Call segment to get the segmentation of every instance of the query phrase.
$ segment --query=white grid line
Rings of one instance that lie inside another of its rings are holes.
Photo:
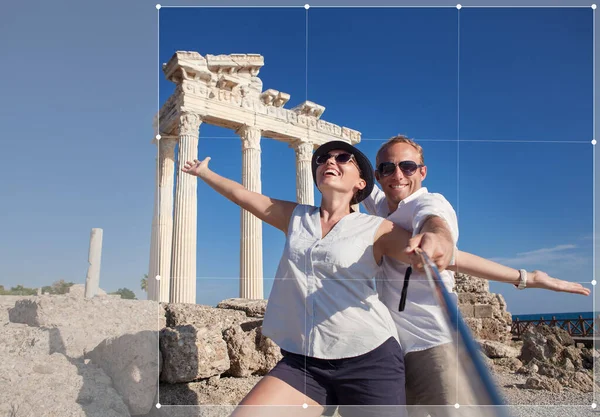
[[[460,142],[483,143],[544,143],[567,144],[583,144],[587,145],[591,142],[588,140],[574,140],[570,141],[558,140],[554,141],[550,140],[513,140],[491,139],[460,139]],[[412,139],[418,142],[457,142],[457,139],[428,139],[414,138]],[[239,140],[239,137],[235,136],[202,136],[202,139],[206,139],[217,140],[221,139],[234,140],[232,139]],[[361,142],[368,141],[386,142],[390,138],[361,138]]]
[[[592,191],[593,195],[592,202],[593,209],[592,216],[592,221],[593,225],[592,230],[592,244],[593,248],[592,265],[592,280],[596,281],[596,215],[595,194],[596,174],[595,176],[596,169],[596,145],[592,145]],[[596,53],[595,48],[595,9],[592,9],[593,33],[592,39],[593,41],[593,57],[592,61],[593,67],[592,79],[593,83],[593,98],[592,103],[593,111],[592,115],[593,127],[592,135],[594,140],[596,137],[596,116],[595,103],[596,99],[595,86],[595,79],[596,75],[595,68]],[[595,328],[600,326],[600,324],[596,324],[596,288],[592,286],[593,314],[594,315],[592,323],[593,339],[592,341],[594,352],[597,348],[596,341],[597,335],[594,330],[599,330]],[[594,360],[592,368],[593,388],[593,402],[595,403],[597,394],[596,363]]]
[[[529,9],[546,8],[553,9],[551,8],[558,9],[571,9],[590,8],[590,5],[580,6],[575,5],[571,6],[559,5],[488,5],[490,6],[482,5],[471,5],[473,6],[466,5],[462,5],[463,8],[479,9],[480,8],[496,8],[500,9],[503,8],[511,8],[520,9],[524,8]]]
[[[224,277],[220,276],[198,276],[195,280],[202,280],[206,281],[211,280],[239,280],[239,276]],[[402,283],[403,279],[391,279],[387,278],[383,279],[373,278],[374,281],[385,281],[389,282],[398,281]],[[283,280],[287,279],[294,280],[294,278],[274,277],[262,277],[263,280],[276,280],[274,279]],[[575,283],[591,285],[591,281],[568,281]],[[352,281],[352,278],[347,278],[346,281]],[[501,281],[495,281],[493,282],[508,283]],[[179,277],[169,277],[171,279],[175,279]],[[362,279],[358,279],[356,280],[362,281]]]
[[[239,9],[252,8],[262,8],[281,9],[304,8],[304,5],[293,6],[281,5],[219,5],[162,5],[161,8],[182,8],[180,9],[189,8],[200,8],[227,9],[231,9],[235,8]]]
[[[532,140],[503,140],[481,139],[460,139],[460,142],[485,143],[545,143],[568,144],[590,144],[589,140],[565,141]],[[459,139],[422,139],[414,138],[415,141],[422,142],[457,142]],[[362,138],[361,141],[387,141],[389,139],[366,139]]]
[[[456,8],[456,5],[420,5],[416,6],[412,5],[311,5],[310,8],[329,9],[339,9],[343,8],[350,9],[439,9]],[[161,8],[210,8],[217,9],[221,8],[226,9],[239,8],[237,9],[252,8],[290,9],[297,8],[304,8],[304,5],[214,5],[161,5]],[[583,6],[543,5],[491,5],[487,6],[483,5],[461,5],[462,8],[476,9],[485,8],[501,8],[530,9],[545,8],[568,9],[590,8],[590,6]]]
[[[229,279],[233,280],[235,279],[239,279],[239,276],[197,276],[195,280],[208,280]],[[402,282],[405,280],[402,278],[395,279],[391,278],[372,278],[376,281],[380,280],[383,281],[397,281]],[[285,279],[287,278],[272,276],[264,276],[261,278],[270,280],[275,279]],[[577,282],[583,284],[591,285],[591,281],[568,281],[571,282]],[[174,279],[187,278],[189,277],[169,277]],[[354,278],[345,278],[345,280],[350,281],[354,280]],[[363,278],[355,278],[359,281],[363,281]],[[509,283],[502,281],[494,281],[492,282]],[[423,277],[422,281],[426,281]],[[516,271],[518,271],[514,268],[511,268]],[[288,278],[293,280],[295,278]],[[411,275],[411,281],[413,279]]]
[[[555,407],[560,408],[565,407],[592,408],[587,404],[555,404],[525,404],[523,405],[461,405],[461,408],[475,408],[487,410],[497,408],[526,408],[537,407],[551,408]],[[220,407],[232,410],[238,406],[234,405],[228,404],[207,404],[197,405],[177,404],[169,405],[163,405],[160,407],[198,407],[198,409],[205,407],[216,408]],[[258,407],[275,408],[283,409],[281,408],[286,407],[293,409],[303,408],[303,406],[298,404],[278,405],[266,404],[261,406],[253,405],[239,406],[241,409],[245,408],[252,409],[257,409]],[[427,406],[415,405],[406,406],[411,409],[428,408],[442,409],[446,408],[454,410],[456,408],[452,405],[431,405]],[[372,407],[378,407],[384,410],[388,410],[396,407],[400,410],[404,408],[405,406],[381,405],[382,406],[369,406]],[[362,408],[362,405],[348,405],[340,404],[340,406],[351,408],[352,407]],[[323,407],[319,405],[309,405],[308,408]]]
[[[160,152],[161,140],[158,140],[156,145],[157,151],[155,190],[156,195],[155,202],[157,206],[156,214],[160,220],[160,190],[159,186],[160,166]],[[156,135],[160,135],[160,83],[161,71],[157,69],[157,118]],[[160,363],[161,356],[160,349],[160,314],[161,306],[159,301],[157,308],[157,363]],[[157,7],[157,63],[160,69],[160,7]],[[154,298],[159,295],[158,300],[160,300],[160,292],[161,282],[154,277],[153,278],[149,272],[147,280],[153,283],[155,289],[154,294]],[[161,248],[160,239],[157,239],[155,250],[157,257],[157,264],[160,265]],[[157,383],[157,403],[160,403],[160,383]],[[160,370],[157,365],[157,381],[160,381]],[[160,235],[160,228],[155,232]],[[161,273],[157,268],[156,274]],[[156,221],[154,218],[152,224]],[[151,258],[154,255],[150,254]]]
[[[309,38],[309,8],[305,8],[305,100],[308,101],[308,60]],[[305,370],[307,367],[307,360],[309,351],[309,346],[311,342],[312,331],[309,331],[308,338],[308,342],[305,347],[304,362]],[[306,332],[308,328],[308,323],[309,319],[308,314],[308,310],[305,305],[305,323],[304,332]],[[308,373],[304,372],[304,394],[307,398],[307,385]],[[307,277],[307,281],[305,299],[304,303],[307,303],[309,298],[308,295],[308,275]],[[307,134],[309,130],[307,127]]]
[[[457,139],[456,143],[457,149],[457,207],[456,212],[457,220],[460,219],[460,190],[459,186],[460,182],[460,27],[460,13],[461,9],[457,7]],[[456,380],[455,382],[456,394],[455,398],[457,403],[459,398],[459,374],[460,370],[459,363],[459,346],[457,346],[455,357],[455,362],[456,370],[455,374]],[[456,306],[457,313],[455,326],[456,340],[458,340],[459,305],[457,301]]]

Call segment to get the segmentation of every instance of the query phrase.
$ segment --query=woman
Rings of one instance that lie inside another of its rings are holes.
[[[297,411],[304,416],[321,415],[323,407],[331,405],[370,406],[366,408],[348,407],[344,415],[373,413],[380,415],[372,406],[401,406],[405,403],[403,353],[398,341],[394,323],[388,310],[378,298],[374,278],[384,255],[406,262],[412,262],[406,249],[410,234],[385,219],[352,211],[351,205],[360,202],[370,194],[374,183],[372,167],[367,157],[348,143],[337,141],[324,144],[312,156],[313,177],[322,195],[321,208],[274,199],[247,190],[240,184],[220,176],[208,169],[209,157],[202,161],[187,162],[182,169],[186,173],[198,176],[218,192],[267,223],[287,233],[287,240],[269,299],[262,332],[280,346],[284,357],[253,389],[241,402],[241,406],[260,405],[310,405],[307,409],[285,409],[286,413]],[[430,255],[438,260],[440,267],[445,267],[451,257],[452,243],[438,242],[434,236],[427,236]],[[256,410],[239,408],[234,415],[252,415]],[[404,411],[395,407],[386,407],[396,417]],[[282,412],[266,407],[259,415],[272,410],[274,416]]]

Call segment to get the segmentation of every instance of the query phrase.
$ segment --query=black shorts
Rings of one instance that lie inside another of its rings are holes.
[[[390,338],[377,348],[365,354],[355,357],[332,360],[320,359],[292,353],[282,350],[283,358],[268,374],[285,382],[304,394],[330,411],[339,405],[342,416],[357,415],[370,415],[374,416],[385,415],[402,416],[405,412],[405,369],[402,349],[396,339]]]

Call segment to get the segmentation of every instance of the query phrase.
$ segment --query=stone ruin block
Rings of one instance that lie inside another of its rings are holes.
[[[459,309],[464,319],[465,318],[471,318],[475,317],[474,306],[475,305],[469,304],[461,304],[463,305],[459,305]]]
[[[455,291],[458,293],[482,293],[486,294],[489,293],[489,281],[471,276],[463,273],[455,273]]]
[[[21,323],[34,327],[45,327],[53,330],[50,333],[52,345],[56,352],[64,354],[71,358],[80,358],[86,352],[92,350],[106,338],[119,336],[128,333],[135,333],[146,330],[155,331],[164,326],[164,311],[157,302],[149,301],[115,299],[107,297],[96,297],[88,299],[77,297],[58,295],[51,295],[16,301],[14,307],[8,310],[10,323]]]
[[[506,303],[503,297],[499,294],[494,294],[489,292],[489,285],[488,281],[465,274],[457,273],[455,278],[456,280],[455,290],[458,295],[458,304],[461,312],[466,323],[470,328],[474,337],[480,339],[504,342],[511,340],[510,328],[512,321],[512,317],[506,309]]]
[[[226,371],[230,368],[230,359],[228,354],[227,345],[223,338],[221,329],[217,326],[200,326],[188,324],[171,328],[162,329],[160,335],[160,349],[163,359],[162,371],[159,380],[169,383],[178,383],[187,382],[219,375]]]
[[[473,305],[474,313],[474,317],[477,318],[492,318],[493,316],[493,310],[492,305],[480,304],[475,304],[477,305]]]

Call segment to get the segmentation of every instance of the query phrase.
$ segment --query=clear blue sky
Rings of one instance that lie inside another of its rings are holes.
[[[3,141],[0,192],[1,205],[0,254],[3,267],[0,284],[39,286],[61,279],[84,283],[90,228],[104,228],[101,286],[110,291],[129,286],[141,296],[139,281],[148,268],[156,148],[151,143],[153,114],[174,88],[158,71],[176,50],[193,50],[205,54],[260,53],[266,60],[260,75],[265,89],[272,88],[292,94],[287,109],[307,99],[327,107],[322,119],[362,131],[363,140],[358,147],[372,157],[386,138],[401,132],[422,143],[429,172],[425,184],[431,191],[443,193],[458,211],[460,231],[459,248],[518,267],[541,270],[570,281],[589,282],[592,278],[592,136],[592,9],[461,9],[459,42],[457,9],[311,9],[308,13],[308,48],[305,9],[161,9],[160,14],[160,51],[157,44],[156,9],[126,3],[117,7],[88,6],[58,3],[38,5],[34,16],[26,6],[11,5],[8,13],[0,15],[0,43],[6,64],[0,70],[2,101]],[[209,304],[238,295],[239,209],[200,183],[198,222],[198,303]],[[285,144],[266,139],[262,140],[262,192],[278,198],[295,199],[294,154]],[[521,292],[507,286],[492,284],[492,291],[503,293],[513,314],[592,310],[592,299],[533,290]],[[212,156],[212,168],[239,181],[241,176],[241,144],[233,132],[204,125],[200,129],[199,157]],[[264,225],[264,269],[266,296],[284,244],[282,233]]]

